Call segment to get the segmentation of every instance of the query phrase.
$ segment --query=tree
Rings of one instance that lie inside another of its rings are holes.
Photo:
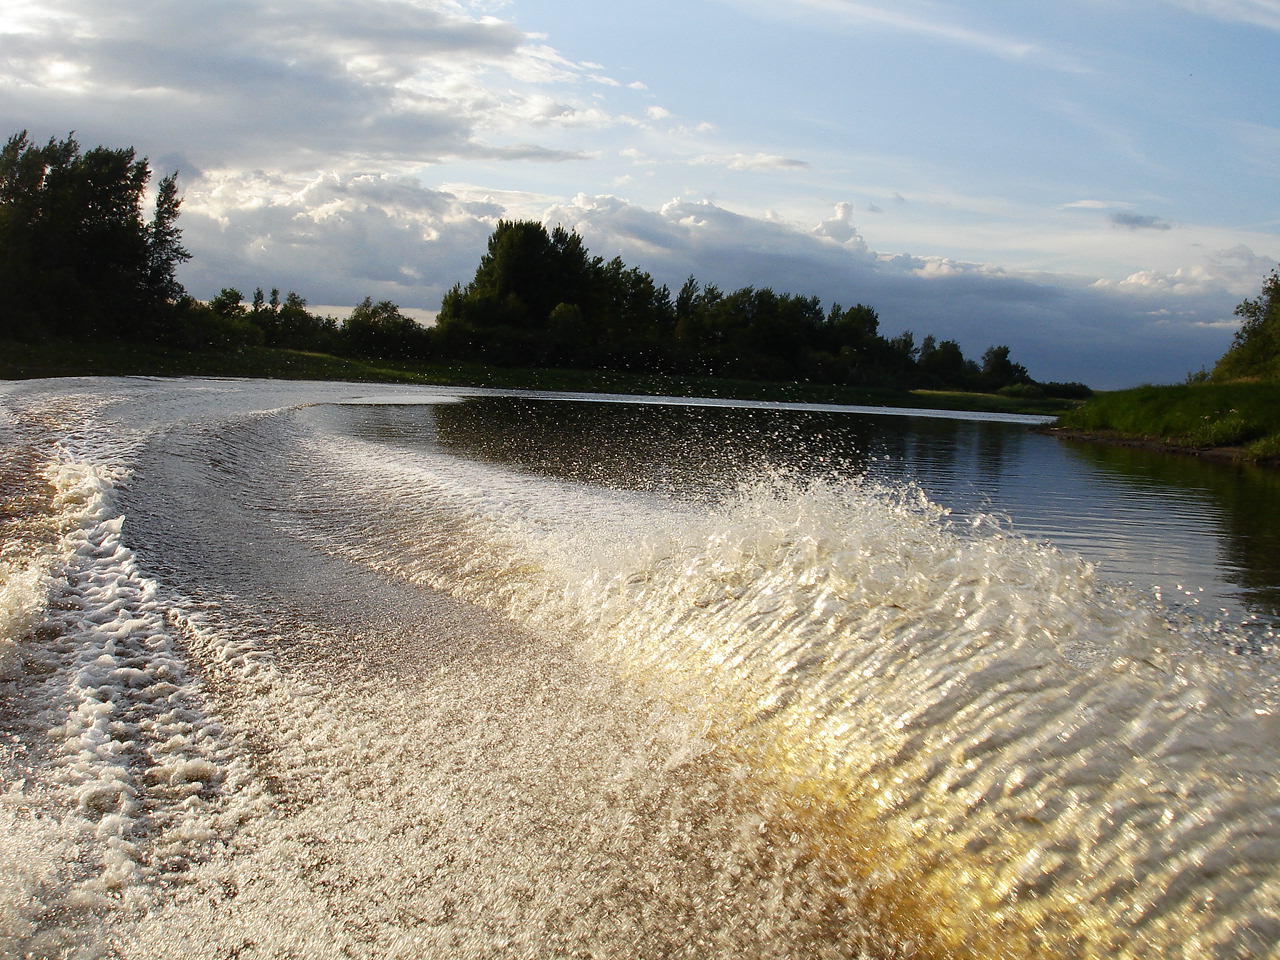
[[[981,384],[987,390],[994,391],[1013,384],[1031,382],[1025,366],[1013,362],[1009,359],[1010,349],[1007,345],[991,346],[983,355],[981,370]]]
[[[401,313],[397,305],[388,299],[374,303],[367,295],[354,309],[342,328],[342,337],[346,351],[359,356],[393,359],[416,359],[425,355],[428,337],[426,331],[417,322]]]
[[[535,365],[548,363],[628,370],[812,381],[903,388],[922,384],[960,389],[998,388],[1030,381],[1025,368],[1009,360],[1009,347],[993,347],[984,357],[984,368],[965,358],[957,342],[926,336],[919,346],[910,330],[890,337],[881,334],[878,311],[862,302],[847,309],[835,303],[826,314],[819,299],[748,286],[728,294],[689,276],[674,295],[645,271],[627,266],[620,257],[592,257],[576,234],[558,227],[551,231],[535,221],[499,221],[470,283],[456,285],[445,294],[430,340],[440,355],[506,364]]]
[[[185,292],[176,277],[177,266],[191,258],[191,254],[181,245],[181,232],[176,225],[181,199],[177,192],[177,173],[162,178],[158,185],[153,217],[147,231],[147,293],[155,304],[175,303]]]
[[[236,288],[227,287],[222,289],[209,303],[210,309],[219,316],[226,318],[241,316],[246,312],[243,303],[243,294]]]
[[[10,137],[0,152],[0,333],[36,337],[50,334],[132,336],[156,333],[165,312],[183,296],[175,275],[176,265],[187,258],[176,223],[180,204],[175,175],[164,178],[159,185],[154,215],[149,222],[143,218],[142,203],[150,172],[146,159],[137,159],[132,148],[114,149],[99,146],[84,152],[72,135],[37,146],[24,131]]]
[[[1234,312],[1242,321],[1231,346],[1216,364],[1211,378],[1218,381],[1255,378],[1260,379],[1280,379],[1280,274],[1274,268],[1270,275],[1264,279],[1260,295],[1253,299],[1246,299],[1237,305]]]
[[[965,358],[958,343],[953,340],[944,340],[937,343],[932,336],[928,336],[922,345],[918,363],[920,375],[927,385],[937,387],[967,388],[978,372],[975,364]]]

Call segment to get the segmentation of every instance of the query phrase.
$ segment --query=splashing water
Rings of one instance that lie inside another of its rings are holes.
[[[214,948],[247,956],[598,956],[1267,957],[1280,939],[1280,804],[1275,660],[1225,627],[1171,612],[1134,591],[1101,583],[1088,563],[981,516],[958,521],[909,484],[758,470],[727,495],[686,499],[669,490],[619,490],[335,434],[303,410],[216,417],[160,437],[149,460],[97,404],[61,422],[60,451],[42,467],[49,508],[0,560],[6,700],[55,736],[23,753],[25,783],[8,776],[0,810],[7,833],[0,882],[0,944],[42,956],[74,956],[102,938],[124,956],[202,956]],[[382,598],[406,624],[373,630]],[[324,586],[283,595],[290,571]]]
[[[361,560],[501,610],[543,631],[571,631],[591,653],[706,719],[713,737],[751,767],[755,780],[805,814],[805,843],[875,911],[903,926],[928,926],[937,950],[973,956],[1259,956],[1280,936],[1280,829],[1273,748],[1280,740],[1273,664],[1233,658],[1204,625],[1180,622],[1135,594],[1099,585],[1087,563],[980,521],[962,532],[916,490],[842,479],[797,482],[781,478],[750,484],[713,510],[550,483],[430,456],[392,464],[384,452],[343,443],[314,451],[391,510],[376,529],[335,547]]]

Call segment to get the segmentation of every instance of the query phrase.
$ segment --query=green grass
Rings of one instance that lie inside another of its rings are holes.
[[[1198,449],[1227,447],[1240,448],[1244,456],[1255,459],[1268,459],[1280,456],[1280,383],[1243,383],[1148,386],[1100,394],[1078,408],[1063,414],[1057,423],[1059,427],[1158,442],[1172,446]]]
[[[107,341],[91,345],[62,341],[31,344],[0,340],[0,379],[117,375],[206,376],[424,384],[647,395],[694,396],[792,402],[825,403],[1053,415],[1076,405],[1070,400],[1016,398],[984,393],[869,388],[798,382],[767,382],[704,377],[685,377],[605,371],[495,367],[481,364],[410,364],[391,361],[363,361],[316,353],[250,346],[232,351],[193,351]]]

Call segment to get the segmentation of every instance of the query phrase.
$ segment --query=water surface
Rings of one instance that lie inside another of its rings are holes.
[[[363,385],[130,379],[11,384],[0,390],[0,525],[0,953],[54,957],[431,957],[1265,957],[1280,943],[1280,683],[1270,631],[1277,615],[1272,475],[1059,442],[1012,418],[570,398]]]
[[[885,483],[911,483],[952,512],[955,523],[1002,524],[1011,534],[1050,541],[1095,563],[1101,578],[1151,593],[1175,608],[1195,610],[1199,616],[1270,627],[1280,624],[1280,478],[1274,470],[1135,449],[1061,440],[1027,429],[1042,419],[924,411],[790,407],[668,404],[633,397],[630,402],[471,397],[450,405],[347,407],[322,413],[339,429],[394,445],[434,445],[469,458],[511,465],[528,472],[611,486],[664,491],[679,498],[723,496],[745,480],[770,473],[800,478],[861,476]]]

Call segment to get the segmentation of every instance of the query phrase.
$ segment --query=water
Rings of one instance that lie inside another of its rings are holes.
[[[744,405],[646,404],[333,384],[118,380],[11,385],[0,396],[5,539],[0,597],[3,789],[0,799],[0,943],[37,956],[488,956],[1255,957],[1275,955],[1280,932],[1280,832],[1276,764],[1277,502],[1270,473],[1059,442],[1018,422]]]

